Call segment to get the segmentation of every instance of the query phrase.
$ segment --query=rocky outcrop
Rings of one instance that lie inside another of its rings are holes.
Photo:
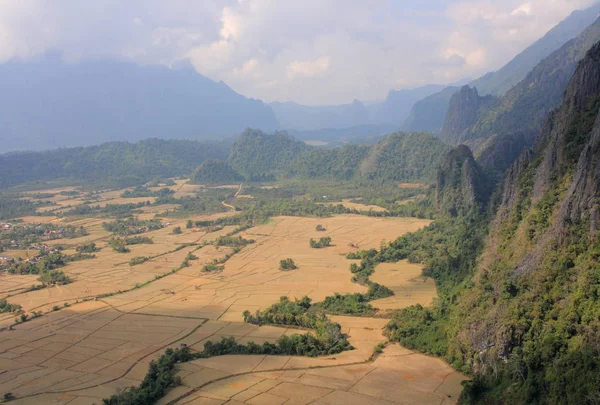
[[[528,140],[529,136],[522,132],[518,132],[504,136],[494,135],[481,144],[476,154],[476,160],[487,173],[493,178],[500,176],[507,170],[529,144]]]
[[[464,145],[459,145],[448,153],[445,157],[440,166],[436,180],[435,197],[436,208],[438,212],[447,212],[454,216],[463,211],[471,209],[475,207],[483,207],[487,202],[489,195],[489,188],[487,179],[483,171],[474,159],[470,149]]]
[[[479,107],[474,92],[464,88],[454,96],[449,109],[442,138],[451,143],[463,143],[469,145],[474,151],[480,162],[489,170],[499,171],[506,168],[519,153],[518,147],[531,147],[540,135],[551,131],[552,126],[558,124],[554,119],[547,119],[554,116],[550,113],[560,105],[568,85],[576,69],[577,64],[600,38],[600,18],[577,37],[567,42],[559,49],[543,60],[521,81],[500,98]],[[495,159],[502,150],[509,152],[503,160]],[[490,139],[492,148],[484,153],[484,148],[490,145]],[[579,91],[587,86],[578,85]],[[587,80],[584,75],[580,80]],[[582,94],[577,97],[584,98]],[[500,140],[505,137],[509,139]]]
[[[414,104],[408,117],[404,123],[403,129],[408,132],[420,132],[424,131],[436,134],[441,134],[450,101],[453,95],[460,90],[458,87],[450,86],[439,92],[426,97]]]
[[[461,141],[463,132],[475,124],[479,113],[482,108],[489,105],[494,99],[492,96],[480,97],[476,88],[472,88],[466,85],[451,97],[444,124],[442,129],[441,138],[445,141],[452,144],[456,144]]]

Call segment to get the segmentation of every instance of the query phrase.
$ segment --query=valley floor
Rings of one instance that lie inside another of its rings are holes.
[[[14,326],[14,315],[0,314],[0,393],[12,393],[14,404],[95,404],[126,387],[140,384],[146,373],[150,361],[160,356],[166,348],[186,345],[199,352],[206,341],[233,335],[240,343],[275,341],[282,335],[307,332],[288,328],[243,324],[242,311],[263,309],[278,301],[280,296],[300,297],[307,295],[316,302],[335,292],[345,293],[366,292],[366,287],[351,282],[347,253],[361,249],[378,248],[380,244],[427,225],[430,221],[407,218],[377,218],[355,215],[340,215],[328,218],[276,217],[265,224],[245,230],[239,235],[256,241],[234,255],[220,272],[205,273],[202,266],[231,252],[232,248],[194,245],[175,250],[183,244],[211,241],[235,228],[225,227],[215,232],[185,229],[186,219],[163,219],[169,226],[146,234],[154,239],[154,244],[131,246],[131,253],[114,253],[107,244],[110,234],[101,227],[102,220],[89,218],[72,222],[88,227],[89,235],[68,244],[94,241],[101,249],[94,259],[74,262],[61,269],[73,279],[74,283],[28,292],[24,290],[35,282],[36,276],[1,275],[0,294],[29,313],[34,310],[44,312],[42,316]],[[440,360],[409,351],[396,344],[388,345],[380,355],[374,355],[374,347],[387,339],[381,334],[387,318],[333,316],[356,349],[331,356],[315,358],[284,356],[224,356],[197,360],[179,365],[177,370],[183,384],[170,391],[159,403],[164,404],[368,404],[447,404],[456,402],[465,377]],[[428,305],[436,295],[434,282],[420,277],[420,267],[404,262],[379,266],[371,279],[394,289],[396,296],[372,302],[379,309],[396,309],[417,303]],[[326,234],[332,237],[333,246],[322,249],[310,249],[308,241]],[[177,272],[165,275],[193,251],[198,258]],[[291,271],[279,271],[279,260],[292,257],[299,269]],[[128,261],[137,256],[147,256],[151,259],[134,267]],[[182,226],[182,234],[172,233],[173,226]],[[315,231],[317,223],[326,228],[326,232]],[[58,304],[61,310],[51,311]]]

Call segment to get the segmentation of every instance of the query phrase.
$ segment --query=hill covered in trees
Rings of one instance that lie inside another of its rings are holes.
[[[169,177],[187,175],[205,159],[226,159],[229,149],[228,143],[203,143],[195,141],[148,139],[137,143],[115,142],[89,147],[67,148],[43,152],[18,152],[0,155],[0,187],[3,188],[28,182],[62,179],[100,183],[113,186],[123,186],[143,183],[157,177]]]
[[[358,180],[382,182],[391,181],[431,181],[435,176],[435,171],[441,157],[449,148],[433,135],[397,133],[391,134],[372,146],[348,145],[333,149],[320,149],[311,147],[290,137],[284,133],[267,134],[253,130],[248,130],[241,135],[233,146],[229,159],[232,168],[250,180],[296,177],[306,179],[327,178],[331,179]]]
[[[193,171],[190,179],[190,183],[195,184],[207,184],[211,185],[222,184],[231,184],[245,180],[241,175],[233,170],[226,161],[211,159],[207,159],[200,166]]]
[[[473,379],[465,385],[460,402],[468,404],[557,404],[596,403],[600,395],[600,277],[598,261],[600,246],[598,241],[600,196],[600,43],[596,43],[579,64],[568,85],[561,106],[550,115],[537,138],[535,150],[525,148],[506,172],[491,199],[485,174],[463,144],[449,153],[440,168],[432,200],[437,204],[438,219],[430,226],[418,232],[401,237],[370,258],[375,262],[404,259],[425,264],[424,274],[435,278],[440,300],[430,309],[419,305],[398,311],[386,328],[386,336],[411,348],[442,356],[456,368],[472,374]]]

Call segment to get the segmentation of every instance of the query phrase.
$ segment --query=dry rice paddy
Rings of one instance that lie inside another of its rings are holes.
[[[184,227],[186,219],[173,219],[170,226],[147,234],[155,243],[147,245],[132,245],[128,254],[114,253],[107,244],[109,234],[104,230],[100,219],[82,219],[68,223],[86,227],[91,234],[81,239],[59,241],[74,246],[92,240],[101,248],[94,259],[71,263],[62,269],[75,281],[71,284],[24,293],[23,289],[35,283],[35,276],[0,275],[0,296],[12,295],[9,301],[23,306],[26,311],[43,310],[45,315],[0,332],[0,393],[12,392],[15,404],[51,403],[76,405],[97,403],[125,387],[140,384],[150,362],[168,348],[185,344],[200,351],[205,341],[233,335],[241,343],[274,341],[283,334],[298,333],[293,329],[253,326],[242,322],[242,311],[266,308],[282,296],[299,297],[307,295],[316,302],[335,292],[345,293],[364,292],[365,288],[350,281],[348,252],[377,247],[382,243],[427,225],[430,221],[402,218],[375,218],[353,215],[342,215],[328,218],[277,217],[265,224],[247,230],[240,235],[256,240],[227,262],[222,272],[204,274],[202,265],[231,252],[230,248],[188,246],[176,251],[183,243],[203,243],[230,232],[233,226],[209,233]],[[386,340],[381,334],[386,319],[334,317],[356,349],[333,356],[310,358],[287,356],[224,356],[182,364],[177,368],[184,384],[172,390],[160,403],[197,404],[407,404],[453,404],[460,392],[462,376],[440,360],[411,352],[397,345],[389,345],[377,359],[370,360],[375,345]],[[419,266],[401,263],[378,266],[372,279],[393,289],[397,295],[374,303],[380,309],[398,308],[416,303],[428,304],[435,295],[435,287],[430,280],[422,280]],[[188,268],[155,280],[159,276],[177,267],[192,250],[197,257]],[[321,249],[309,248],[309,239],[330,236],[334,246]],[[279,261],[291,257],[300,268],[285,272],[279,271]],[[149,256],[151,260],[136,266],[129,266],[128,261],[134,256]],[[72,305],[54,313],[49,310],[54,306],[62,306],[66,301]],[[11,316],[0,317],[0,327],[12,323]],[[172,235],[172,226],[182,226],[183,234]],[[98,294],[128,291],[96,300]],[[316,232],[318,223],[326,228],[326,232]]]

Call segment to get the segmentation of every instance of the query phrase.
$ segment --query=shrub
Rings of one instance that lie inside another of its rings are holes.
[[[129,253],[130,249],[126,247],[126,241],[122,239],[115,238],[111,238],[108,242],[111,247],[115,252],[122,253]]]
[[[215,241],[215,246],[219,247],[220,246],[239,247],[254,243],[255,241],[251,239],[245,239],[240,236],[235,237],[233,236],[221,236]]]
[[[280,261],[280,270],[294,270],[298,268],[294,261],[290,258],[288,258]]]
[[[311,238],[310,241],[310,247],[313,248],[321,248],[331,246],[331,241],[332,241],[331,237],[323,237],[318,240],[318,241]]]
[[[57,285],[63,285],[71,283],[72,281],[64,272],[57,270],[51,270],[49,271],[44,271],[38,279],[41,282],[46,286]]]
[[[130,258],[129,265],[132,266],[133,266],[144,263],[150,259],[149,257],[142,256],[138,256],[131,259]]]
[[[124,240],[126,245],[149,244],[153,244],[153,240],[149,237],[141,236],[133,236],[131,237],[126,237]]]
[[[222,271],[224,267],[223,265],[218,265],[213,263],[209,263],[209,264],[204,265],[203,270],[205,272],[213,272]]]
[[[98,250],[95,243],[94,242],[90,242],[90,243],[77,247],[76,250],[79,253],[93,253],[97,251]]]

